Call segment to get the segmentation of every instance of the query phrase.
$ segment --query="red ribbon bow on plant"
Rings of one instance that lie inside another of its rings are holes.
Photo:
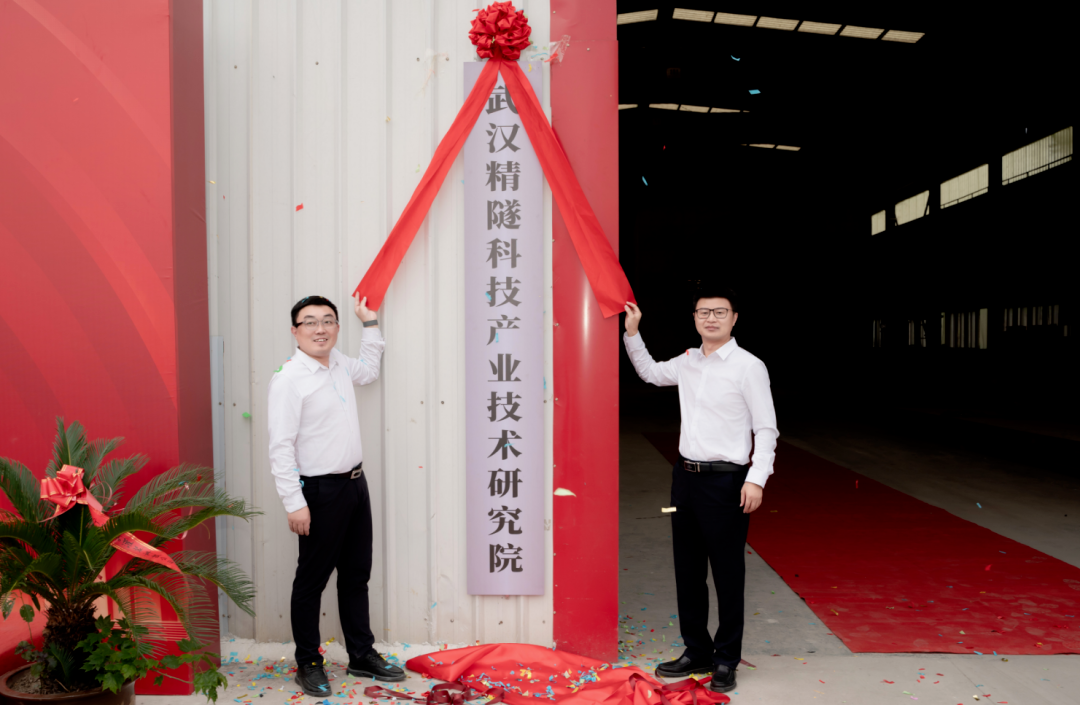
[[[78,504],[83,504],[87,506],[95,526],[100,527],[107,523],[109,519],[100,503],[83,483],[84,469],[65,464],[54,478],[44,478],[41,482],[41,498],[58,505],[51,519],[63,514]],[[125,532],[112,541],[111,545],[119,550],[132,556],[157,563],[181,573],[179,568],[168,554],[146,543],[129,532]]]
[[[78,504],[83,504],[87,506],[90,512],[93,523],[99,528],[109,521],[99,501],[90,493],[83,483],[84,469],[68,465],[64,465],[54,478],[46,478],[41,481],[41,498],[57,505],[52,518],[59,516]]]

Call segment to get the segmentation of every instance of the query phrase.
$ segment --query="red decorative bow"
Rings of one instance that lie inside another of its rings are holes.
[[[94,525],[101,528],[109,519],[98,500],[93,496],[83,483],[84,469],[66,464],[57,474],[55,478],[46,478],[41,481],[41,498],[57,505],[56,511],[50,519],[59,516],[78,504],[85,504],[88,508]],[[129,532],[124,532],[110,543],[113,547],[132,556],[160,564],[178,572],[182,572],[168,554],[146,543]]]
[[[509,60],[518,60],[520,53],[530,45],[531,28],[523,12],[516,10],[511,2],[496,2],[484,9],[478,10],[468,37],[477,48],[477,54],[482,58],[501,58]]]
[[[53,518],[64,513],[78,504],[83,504],[88,507],[94,524],[99,527],[103,526],[108,520],[102,509],[102,504],[88,491],[83,482],[84,469],[68,465],[64,465],[54,478],[46,478],[41,481],[41,498],[57,505]]]

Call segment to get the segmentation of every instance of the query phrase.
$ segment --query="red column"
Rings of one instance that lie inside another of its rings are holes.
[[[156,474],[183,462],[212,464],[205,216],[202,75],[202,3],[161,0],[99,0],[90,4],[62,0],[0,2],[0,263],[0,433],[0,454],[28,465],[40,477],[50,457],[56,417],[82,422],[91,438],[125,437],[122,455],[146,454],[151,462],[124,487],[127,496]],[[8,642],[26,637],[25,625],[11,618],[0,625],[0,668],[17,665]],[[189,534],[184,547],[214,551],[213,523]],[[192,691],[172,680],[171,693]]]
[[[554,636],[559,648],[608,661],[617,658],[619,510],[618,417],[619,318],[603,319],[557,206],[553,208],[554,388],[554,487],[571,489],[576,496],[554,497]],[[572,44],[562,63],[552,64],[551,80],[552,123],[579,180],[616,253],[618,249],[618,61],[615,0],[552,0],[551,40],[570,35]]]

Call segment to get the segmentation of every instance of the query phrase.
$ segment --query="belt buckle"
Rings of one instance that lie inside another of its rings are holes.
[[[355,479],[359,478],[362,474],[362,467],[351,470],[349,478],[351,479]]]
[[[684,461],[684,467],[687,471],[700,473],[700,462],[690,461],[686,460],[688,461]]]

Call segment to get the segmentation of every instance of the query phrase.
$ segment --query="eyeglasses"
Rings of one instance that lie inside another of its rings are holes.
[[[708,318],[710,313],[713,313],[718,320],[722,320],[726,318],[729,312],[729,308],[719,308],[713,309],[703,308],[695,310],[696,317],[703,320]]]
[[[339,325],[339,323],[336,319],[326,319],[319,321],[311,319],[307,319],[299,323],[297,327],[301,327],[308,331],[313,331],[317,329],[320,324],[329,330]]]

